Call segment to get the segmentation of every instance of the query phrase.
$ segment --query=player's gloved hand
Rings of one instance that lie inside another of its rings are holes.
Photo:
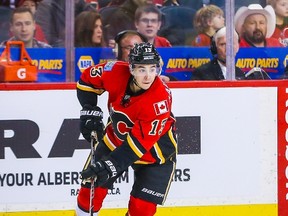
[[[87,179],[95,177],[97,177],[96,181],[96,185],[99,186],[103,185],[106,181],[113,177],[114,177],[119,173],[119,169],[115,161],[109,158],[110,159],[105,159],[97,161],[95,164],[96,165],[91,165],[86,169],[81,172],[81,178],[83,179]]]
[[[80,130],[83,136],[86,140],[90,142],[91,140],[91,133],[92,131],[96,131],[98,139],[98,140],[102,139],[103,135],[104,125],[102,120],[103,118],[103,113],[100,107],[96,106],[92,107],[91,105],[87,104],[83,106],[83,108],[80,113]]]

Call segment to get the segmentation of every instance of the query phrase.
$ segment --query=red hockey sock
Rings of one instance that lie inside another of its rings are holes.
[[[136,198],[132,196],[130,196],[129,204],[129,208],[128,213],[129,211],[129,216],[153,216],[156,212],[156,208],[157,204],[143,200],[139,198]]]
[[[77,203],[80,209],[81,209],[84,211],[85,211],[89,212],[90,200],[90,188],[81,187],[77,198]],[[94,212],[98,212],[101,209],[103,201],[106,196],[108,192],[108,189],[106,188],[97,187],[96,189],[95,187],[94,198]]]

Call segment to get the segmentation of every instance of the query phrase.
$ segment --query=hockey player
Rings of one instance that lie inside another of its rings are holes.
[[[76,211],[78,216],[89,216],[90,183],[85,183],[92,177],[96,177],[93,204],[95,216],[101,208],[104,198],[116,179],[131,165],[134,170],[135,177],[129,200],[127,216],[153,216],[156,212],[157,204],[164,204],[172,179],[175,170],[177,145],[175,134],[175,120],[171,111],[172,98],[170,89],[163,83],[159,77],[161,71],[160,56],[152,44],[143,42],[135,45],[130,51],[129,62],[115,61],[96,65],[84,70],[77,84],[77,96],[83,108],[80,115],[80,130],[86,140],[90,141],[91,130],[97,132],[99,143],[95,151],[95,165],[87,164],[81,175],[83,180],[77,199],[77,207]],[[97,97],[105,91],[109,93],[108,103],[109,117],[104,133],[103,131],[102,114],[101,108],[97,106]]]

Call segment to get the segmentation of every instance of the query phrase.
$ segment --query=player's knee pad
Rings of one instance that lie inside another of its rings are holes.
[[[89,212],[90,202],[90,188],[81,187],[79,193],[77,197],[77,203],[79,208],[85,212]],[[101,209],[103,201],[106,196],[108,192],[108,189],[106,188],[96,187],[98,188],[95,188],[93,203],[94,205],[94,212],[98,212]]]
[[[130,197],[129,203],[128,214],[130,216],[153,216],[156,212],[156,208],[157,204],[155,203],[149,202],[142,199],[131,196]]]

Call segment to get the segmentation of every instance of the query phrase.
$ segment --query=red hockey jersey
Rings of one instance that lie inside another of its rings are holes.
[[[129,80],[133,78],[130,72],[128,62],[113,61],[90,67],[83,72],[77,86],[78,90],[90,92],[93,92],[99,95],[106,91],[108,92],[108,97],[109,121],[106,127],[103,139],[108,148],[112,151],[126,141],[134,153],[141,159],[136,163],[164,163],[167,158],[176,153],[177,146],[174,131],[174,124],[175,120],[171,111],[172,97],[170,89],[157,77],[149,89],[137,95],[131,95],[127,94],[127,88]]]

